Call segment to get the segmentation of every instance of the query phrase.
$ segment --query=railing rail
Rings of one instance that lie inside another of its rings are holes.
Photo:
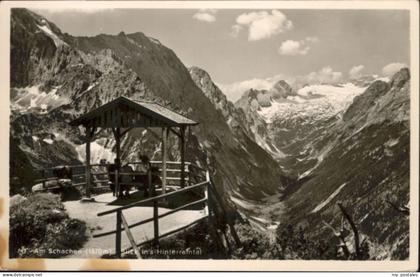
[[[203,182],[199,183],[185,188],[170,192],[163,194],[158,196],[152,197],[138,201],[135,202],[121,207],[99,213],[96,215],[101,216],[102,216],[116,212],[120,210],[124,210],[130,208],[151,202],[166,198],[185,192],[201,187],[208,184],[208,180]]]

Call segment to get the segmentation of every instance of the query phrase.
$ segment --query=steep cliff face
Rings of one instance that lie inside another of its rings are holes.
[[[240,99],[234,104],[236,108],[240,113],[244,115],[244,119],[252,132],[254,136],[254,140],[277,160],[285,157],[285,155],[276,145],[275,140],[275,136],[272,135],[270,131],[269,125],[264,118],[259,112],[262,107],[268,107],[271,105],[270,103],[273,98],[273,95],[271,91],[250,89],[244,93]]]
[[[247,135],[253,137],[253,134],[246,121],[243,112],[235,108],[232,102],[228,101],[226,96],[223,93],[213,82],[210,76],[207,72],[200,68],[196,67],[192,67],[188,69],[192,79],[195,83],[216,108],[217,110],[221,112],[225,120],[230,128],[234,132],[243,132]]]
[[[286,207],[287,221],[303,225],[314,238],[321,238],[329,235],[330,230],[323,228],[322,219],[336,227],[341,225],[336,203],[342,202],[360,229],[363,236],[367,236],[371,244],[371,255],[380,258],[404,259],[408,257],[409,241],[409,221],[407,216],[396,208],[409,206],[410,173],[410,131],[409,127],[410,77],[408,69],[403,69],[394,76],[390,82],[376,81],[369,86],[364,93],[356,97],[341,119],[332,125],[318,145],[320,149],[318,162],[308,173],[305,181],[295,191],[287,196],[285,203]]]
[[[228,125],[235,135],[240,138],[245,136],[254,141],[265,151],[275,158],[282,157],[283,156],[280,150],[275,147],[268,136],[266,131],[267,129],[266,125],[258,114],[254,114],[248,109],[237,108],[232,102],[228,101],[226,97],[223,93],[213,82],[207,72],[197,67],[191,67],[189,70],[193,80],[196,84],[210,100],[217,110],[221,111]],[[282,94],[283,88],[278,86],[278,92]],[[283,93],[288,93],[287,90]]]
[[[187,158],[211,169],[216,184],[226,199],[233,195],[243,199],[259,201],[266,195],[277,193],[282,187],[281,175],[274,160],[244,134],[235,134],[226,122],[222,112],[216,109],[211,102],[195,84],[188,71],[172,50],[168,49],[156,40],[141,33],[127,34],[121,33],[117,36],[101,35],[94,37],[74,37],[68,34],[63,34],[55,25],[43,18],[25,9],[12,9],[11,84],[11,135],[14,146],[22,152],[35,168],[60,164],[78,163],[83,159],[83,134],[79,128],[71,128],[68,124],[70,120],[121,95],[136,99],[155,101],[201,123],[188,136]],[[146,153],[155,158],[159,158],[159,144],[150,131],[136,130],[129,133],[122,143],[123,151],[122,156],[126,161],[137,159],[139,153]],[[94,144],[95,152],[93,159],[99,159],[100,155],[113,156],[114,141],[106,133]],[[170,158],[177,159],[177,142],[173,137],[170,141]],[[12,168],[12,172],[22,179],[28,178]]]

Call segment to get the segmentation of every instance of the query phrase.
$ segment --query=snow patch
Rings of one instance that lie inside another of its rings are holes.
[[[46,138],[44,139],[43,140],[43,141],[49,144],[53,144],[54,141],[52,139]]]
[[[380,80],[378,81],[388,82],[386,83],[390,82],[390,78],[388,77],[378,77],[380,78],[376,78],[375,81],[376,81]]]
[[[384,145],[388,147],[391,147],[399,143],[399,139],[397,138],[395,139],[390,139],[386,142],[385,143]]]
[[[89,91],[97,85],[99,84],[96,82],[90,85],[89,86],[84,92],[88,92]]]
[[[98,140],[91,142],[91,163],[99,163],[101,159],[105,159],[109,162],[113,162],[116,156],[115,155],[109,148],[106,148],[102,145],[105,145],[106,139],[98,139]],[[76,150],[78,154],[78,158],[81,162],[85,162],[86,158],[86,147],[83,143],[82,145],[78,145],[76,146]]]
[[[255,207],[254,205],[250,203],[235,197],[231,195],[230,198],[235,204],[245,209],[254,209]]]
[[[161,45],[160,41],[154,38],[150,37],[148,37],[150,41],[158,45]]]
[[[58,90],[61,86],[57,86],[53,88],[50,92],[40,91],[40,85],[30,87],[22,88],[14,88],[15,93],[11,100],[11,109],[21,112],[27,112],[29,111],[41,113],[45,113],[49,111],[62,105],[68,104],[71,100],[67,97],[56,94]]]
[[[315,166],[315,167],[308,170],[301,174],[299,174],[298,179],[299,180],[300,180],[309,175],[317,166]]]
[[[338,188],[325,200],[317,206],[311,211],[311,213],[315,213],[319,211],[327,205],[344,187],[347,183],[348,182],[344,183]]]
[[[326,119],[338,114],[346,109],[351,104],[354,97],[364,92],[366,88],[364,87],[358,87],[351,83],[347,83],[339,86],[327,85],[312,85],[303,87],[298,91],[296,96],[290,96],[285,99],[270,100],[270,106],[260,108],[258,112],[264,119],[266,123],[271,123],[277,119],[285,118],[289,119],[307,117],[310,121],[315,120]]]
[[[67,43],[66,43],[62,40],[53,32],[52,31],[47,25],[41,26],[37,25],[37,27],[41,30],[54,41],[55,46],[58,47],[61,45],[67,45]]]

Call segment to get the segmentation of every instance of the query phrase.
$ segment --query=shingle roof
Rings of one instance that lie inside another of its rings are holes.
[[[198,123],[180,114],[166,108],[157,103],[145,101],[133,100],[123,96],[121,96],[87,113],[72,121],[70,124],[75,126],[79,125],[84,124],[90,121],[95,120],[95,118],[100,117],[106,112],[116,107],[125,105],[129,107],[137,112],[146,116],[154,120],[154,121],[162,124],[162,126],[178,126],[197,125]]]
[[[177,124],[193,125],[197,124],[196,122],[181,115],[158,104],[156,103],[151,102],[139,101],[136,100],[132,102],[134,102],[141,106],[162,116],[173,121]]]

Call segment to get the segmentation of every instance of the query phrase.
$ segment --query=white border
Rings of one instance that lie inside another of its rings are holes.
[[[246,271],[414,271],[418,269],[418,232],[419,160],[419,123],[419,84],[418,80],[419,72],[419,13],[417,1],[396,1],[196,1],[192,2],[180,1],[146,1],[138,2],[128,1],[102,2],[69,1],[57,2],[49,1],[35,2],[0,2],[0,35],[0,108],[1,112],[0,125],[2,131],[0,136],[1,160],[0,176],[1,180],[0,193],[0,269],[43,270],[191,270],[198,271],[205,270]],[[410,11],[411,55],[411,161],[410,176],[411,180],[410,195],[411,212],[410,217],[410,257],[408,261],[306,261],[296,260],[292,261],[242,260],[116,260],[80,259],[8,259],[8,251],[5,247],[8,240],[8,222],[8,193],[9,165],[8,155],[9,151],[9,95],[10,11],[11,7],[23,7],[31,9],[47,8],[52,9],[85,9],[102,8],[191,9],[206,8],[229,9],[271,9],[275,8],[286,9],[402,9]]]

